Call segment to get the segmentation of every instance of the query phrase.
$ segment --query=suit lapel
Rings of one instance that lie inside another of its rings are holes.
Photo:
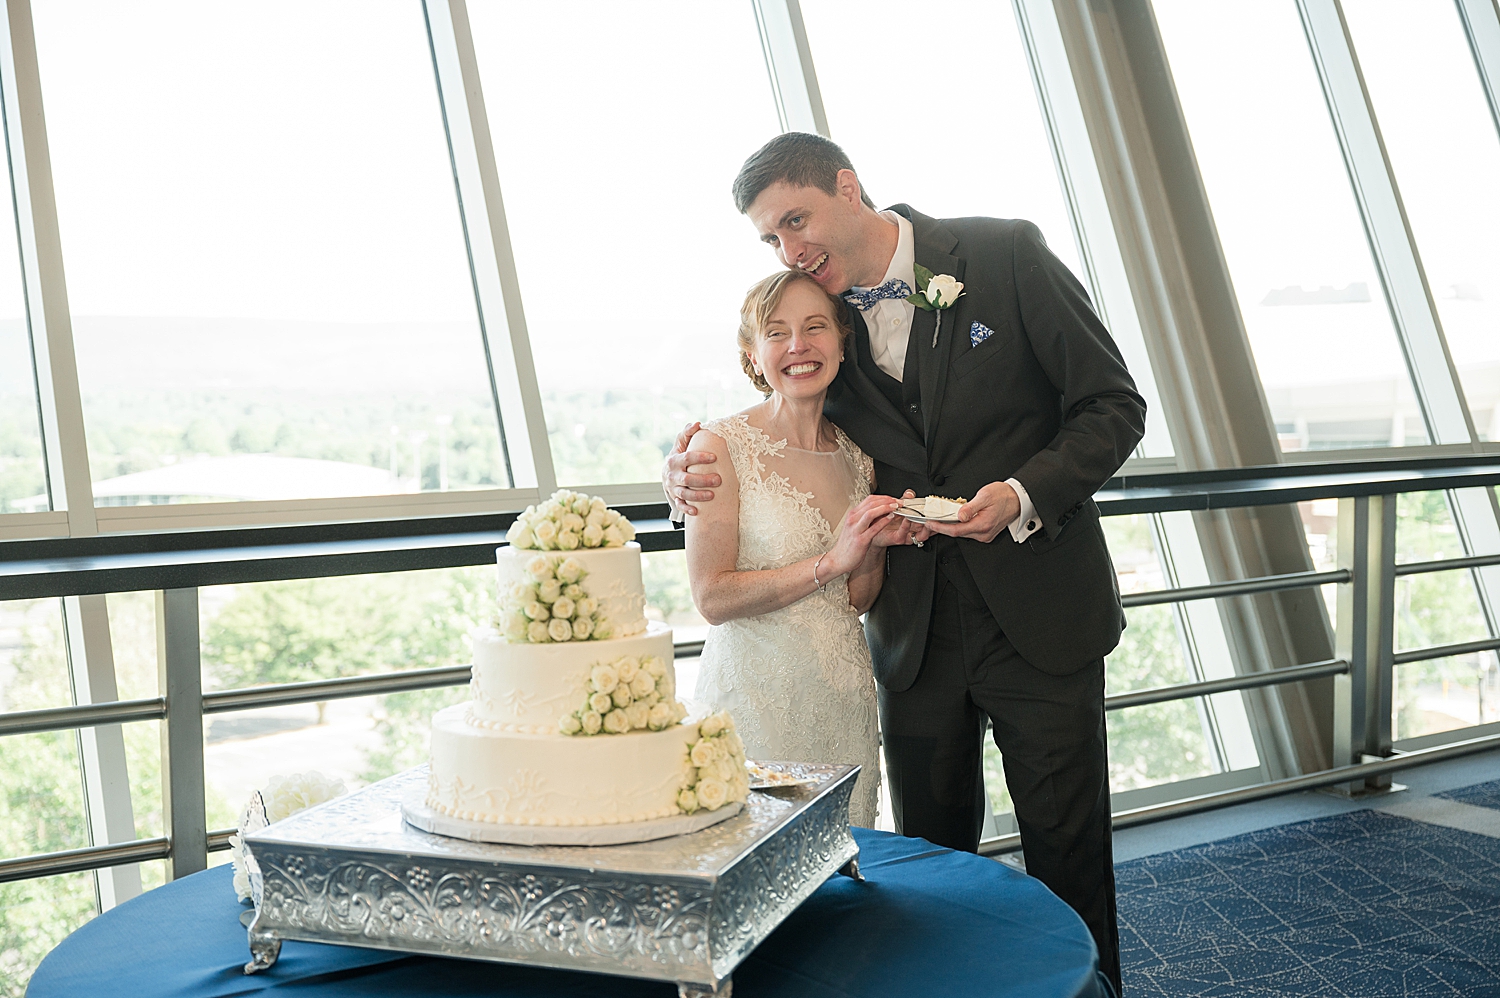
[[[947,379],[954,328],[953,309],[949,308],[937,313],[916,309],[907,350],[920,350],[920,384],[926,444],[929,448],[935,437],[937,416],[940,411]],[[892,209],[910,219],[913,229],[915,262],[938,274],[947,274],[963,282],[965,261],[950,254],[958,242],[957,238],[938,221],[915,211],[906,205],[897,205]]]

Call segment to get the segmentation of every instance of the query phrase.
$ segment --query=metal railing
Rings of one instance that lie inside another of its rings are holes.
[[[209,714],[461,685],[470,679],[468,665],[221,691],[202,691],[197,591],[200,586],[490,564],[514,513],[400,521],[0,542],[0,599],[55,597],[156,589],[163,693],[160,697],[0,714],[0,736],[153,720],[163,721],[163,796],[167,835],[0,861],[0,883],[165,858],[171,878],[205,868],[208,852],[228,847],[230,831],[205,829],[203,717]],[[1399,576],[1500,566],[1500,554],[1395,565],[1395,495],[1405,492],[1492,486],[1500,482],[1500,458],[1468,457],[1395,462],[1265,468],[1116,479],[1096,497],[1103,515],[1239,508],[1332,498],[1340,500],[1340,569],[1324,572],[1302,572],[1128,594],[1121,600],[1127,608],[1237,598],[1329,585],[1341,586],[1336,659],[1107,696],[1107,711],[1332,677],[1335,683],[1335,757],[1346,762],[1331,769],[1119,812],[1115,823],[1121,827],[1338,783],[1376,788],[1397,769],[1500,747],[1499,734],[1403,753],[1392,748],[1390,707],[1394,665],[1500,648],[1500,637],[1398,652],[1393,648],[1394,580]],[[678,549],[683,537],[663,520],[664,505],[622,508],[639,526],[638,538],[647,551]],[[993,853],[1019,848],[1019,835],[987,839],[983,851]],[[677,657],[699,654],[702,641],[677,644]]]

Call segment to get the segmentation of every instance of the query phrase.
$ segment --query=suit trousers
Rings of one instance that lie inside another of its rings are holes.
[[[1066,676],[1053,676],[1034,668],[1014,649],[983,602],[957,551],[945,544],[937,577],[933,614],[921,671],[912,687],[899,693],[879,688],[880,722],[896,831],[957,850],[977,852],[985,808],[982,755],[986,715],[990,719],[1022,839],[1027,870],[1073,908],[1085,921],[1099,949],[1100,968],[1121,994],[1104,713],[1104,662],[1099,659]]]

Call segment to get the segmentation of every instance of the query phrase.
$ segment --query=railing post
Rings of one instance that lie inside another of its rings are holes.
[[[1339,586],[1335,654],[1349,663],[1349,673],[1335,677],[1333,765],[1343,766],[1388,756],[1392,753],[1391,722],[1393,678],[1396,496],[1340,498],[1337,543],[1338,566],[1350,571],[1352,580]],[[1348,795],[1390,789],[1389,775],[1341,785],[1335,789]]]
[[[166,717],[162,724],[162,786],[163,810],[170,847],[167,876],[170,881],[207,868],[207,840],[204,781],[203,704],[199,636],[198,589],[184,588],[156,592],[156,615],[159,688],[166,701]]]

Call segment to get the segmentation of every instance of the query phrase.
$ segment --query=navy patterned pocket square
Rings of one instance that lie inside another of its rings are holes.
[[[970,333],[971,347],[976,347],[994,335],[994,331],[978,321],[972,323]]]

